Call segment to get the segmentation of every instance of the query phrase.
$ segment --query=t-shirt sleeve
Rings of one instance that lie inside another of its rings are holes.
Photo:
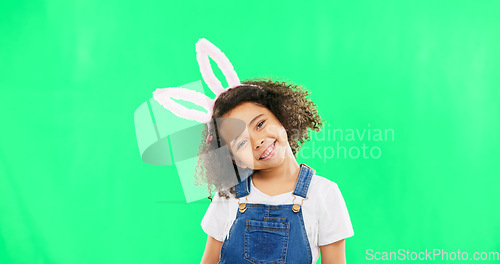
[[[342,195],[336,183],[329,181],[329,183],[325,189],[323,201],[320,203],[318,225],[319,230],[318,241],[318,245],[321,246],[333,243],[340,240],[353,236],[354,234],[352,226],[346,205]]]
[[[217,192],[216,192],[201,222],[201,226],[204,232],[208,235],[221,242],[224,240],[225,226],[228,216],[228,201],[225,197],[220,197]]]

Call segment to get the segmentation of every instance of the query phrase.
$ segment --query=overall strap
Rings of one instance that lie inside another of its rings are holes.
[[[250,180],[250,176],[248,176],[242,181],[238,183],[235,187],[236,195],[235,193],[236,198],[239,198],[247,196],[250,194],[250,184],[251,184]]]
[[[300,171],[296,184],[293,194],[297,196],[300,196],[305,199],[307,196],[308,189],[313,175],[315,175],[315,170],[303,163],[301,163],[300,166]]]

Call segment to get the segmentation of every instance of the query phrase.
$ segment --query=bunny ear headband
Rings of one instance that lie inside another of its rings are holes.
[[[216,96],[213,100],[204,94],[188,89],[178,87],[160,88],[156,89],[153,93],[153,98],[165,108],[169,110],[177,116],[185,119],[194,120],[202,123],[206,123],[210,128],[210,122],[212,117],[214,104],[220,94],[234,87],[241,85],[240,81],[232,65],[226,56],[217,47],[207,40],[202,37],[196,44],[197,59],[203,79],[210,89]],[[210,64],[209,57],[213,59],[224,75],[229,86],[228,88],[223,88],[221,83],[214,74]],[[208,113],[193,109],[189,109],[171,99],[179,99],[191,102],[206,109]],[[206,139],[210,141],[210,134]]]

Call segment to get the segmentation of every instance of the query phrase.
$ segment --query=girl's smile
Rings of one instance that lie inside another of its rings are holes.
[[[259,159],[262,161],[268,160],[272,158],[274,155],[275,151],[276,141],[274,141],[263,153]]]

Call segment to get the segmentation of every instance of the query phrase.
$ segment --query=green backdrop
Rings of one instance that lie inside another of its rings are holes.
[[[200,38],[207,38],[227,54],[241,79],[270,76],[288,79],[307,88],[326,122],[324,131],[338,132],[335,138],[317,134],[305,144],[299,160],[315,168],[318,174],[337,183],[344,196],[355,232],[355,236],[346,240],[347,263],[395,263],[399,261],[371,261],[368,253],[406,250],[414,252],[437,249],[447,252],[467,252],[470,259],[474,252],[500,252],[499,164],[500,36],[500,3],[496,1],[330,1],[308,3],[301,1],[224,2],[110,1],[82,1],[2,1],[0,21],[0,105],[2,121],[0,144],[0,263],[62,263],[66,264],[135,263],[196,263],[202,258],[206,237],[199,225],[210,200],[186,203],[175,167],[148,165],[141,160],[134,128],[134,112],[158,88],[177,86],[202,79],[195,57],[195,43]],[[347,156],[323,155],[337,150],[342,154],[342,147],[351,152]],[[355,157],[364,145],[373,155]],[[444,261],[438,256],[432,263],[467,263],[463,261]],[[377,130],[391,132],[388,137],[376,138]],[[370,130],[373,137],[356,137]],[[500,261],[478,261],[470,262],[495,263]],[[430,261],[407,261],[413,263],[426,263]]]

